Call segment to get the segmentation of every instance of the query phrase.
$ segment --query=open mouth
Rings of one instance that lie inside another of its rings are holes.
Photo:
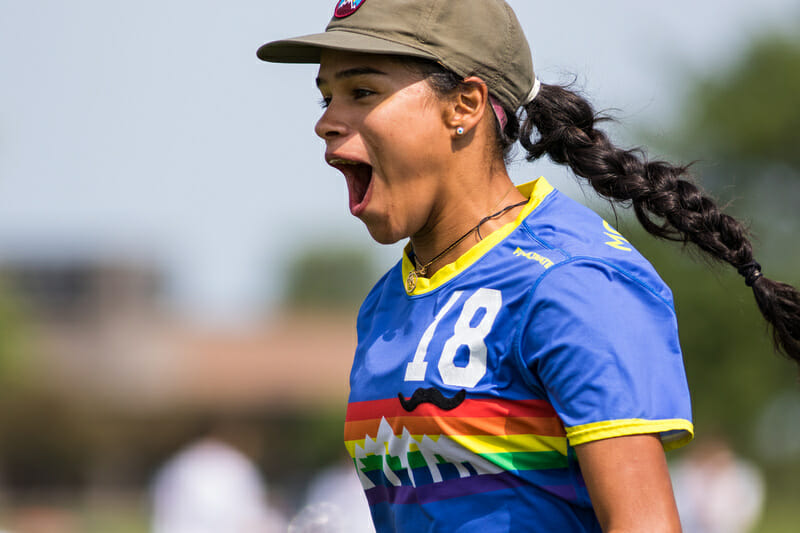
[[[345,177],[347,183],[349,195],[349,206],[351,213],[355,216],[360,215],[363,211],[368,203],[371,189],[372,177],[372,167],[368,164],[356,161],[337,158],[328,160],[329,164],[340,171]]]

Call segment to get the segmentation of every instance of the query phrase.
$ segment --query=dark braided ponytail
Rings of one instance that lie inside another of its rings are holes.
[[[650,233],[660,238],[694,244],[715,260],[727,262],[745,277],[746,284],[752,288],[760,311],[771,326],[775,348],[800,364],[800,293],[790,285],[768,279],[761,274],[761,267],[755,260],[746,229],[739,221],[721,211],[716,202],[690,180],[687,167],[673,165],[663,161],[649,161],[641,149],[626,150],[615,147],[605,133],[594,127],[606,118],[597,115],[592,107],[584,98],[562,86],[543,84],[537,97],[524,107],[518,123],[506,126],[503,137],[519,130],[519,140],[527,152],[526,160],[532,161],[546,154],[556,163],[568,165],[576,175],[586,179],[599,194],[609,199],[630,204],[643,227]],[[500,139],[504,149],[508,148],[506,139]]]

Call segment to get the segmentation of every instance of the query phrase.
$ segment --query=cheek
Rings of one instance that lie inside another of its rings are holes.
[[[365,120],[363,129],[365,141],[374,147],[376,160],[404,167],[416,167],[432,165],[449,149],[449,137],[443,127],[442,122],[432,110],[424,109],[411,109],[392,111],[371,116]]]

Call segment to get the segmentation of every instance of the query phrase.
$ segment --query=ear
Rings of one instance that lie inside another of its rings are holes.
[[[456,128],[461,127],[467,132],[472,132],[484,115],[489,100],[488,88],[483,80],[475,76],[470,76],[464,80],[464,84],[455,91],[445,110],[445,124],[455,132]]]

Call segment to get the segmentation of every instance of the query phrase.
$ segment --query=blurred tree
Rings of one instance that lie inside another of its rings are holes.
[[[27,385],[29,356],[28,332],[22,303],[4,281],[0,279],[0,387],[8,393],[10,389],[16,389]]]
[[[759,38],[727,70],[696,78],[684,107],[683,117],[670,150],[686,160],[699,160],[696,170],[702,177],[703,184],[725,200],[734,200],[729,210],[747,220],[751,219],[761,262],[779,270],[769,270],[777,277],[794,275],[800,256],[797,235],[800,230],[800,89],[800,28],[796,32],[784,34],[767,34]],[[728,198],[734,192],[736,198]]]
[[[296,256],[289,264],[284,302],[287,306],[297,308],[315,308],[326,309],[357,308],[377,279],[371,253],[369,248],[339,243],[312,244]]]
[[[36,353],[33,349],[31,319],[26,312],[25,301],[16,295],[12,285],[0,281],[0,389],[3,395],[0,410],[0,473],[3,483],[15,491],[32,491],[73,485],[83,480],[87,450],[85,445],[86,427],[69,401],[58,392],[49,389],[42,367],[36,365]]]
[[[697,81],[688,101],[683,139],[707,158],[710,153],[717,160],[734,164],[761,165],[765,167],[783,166],[792,171],[794,179],[800,179],[800,80],[800,32],[793,35],[770,34],[758,39],[731,68],[724,72]],[[757,182],[759,176],[750,174],[748,178]]]

